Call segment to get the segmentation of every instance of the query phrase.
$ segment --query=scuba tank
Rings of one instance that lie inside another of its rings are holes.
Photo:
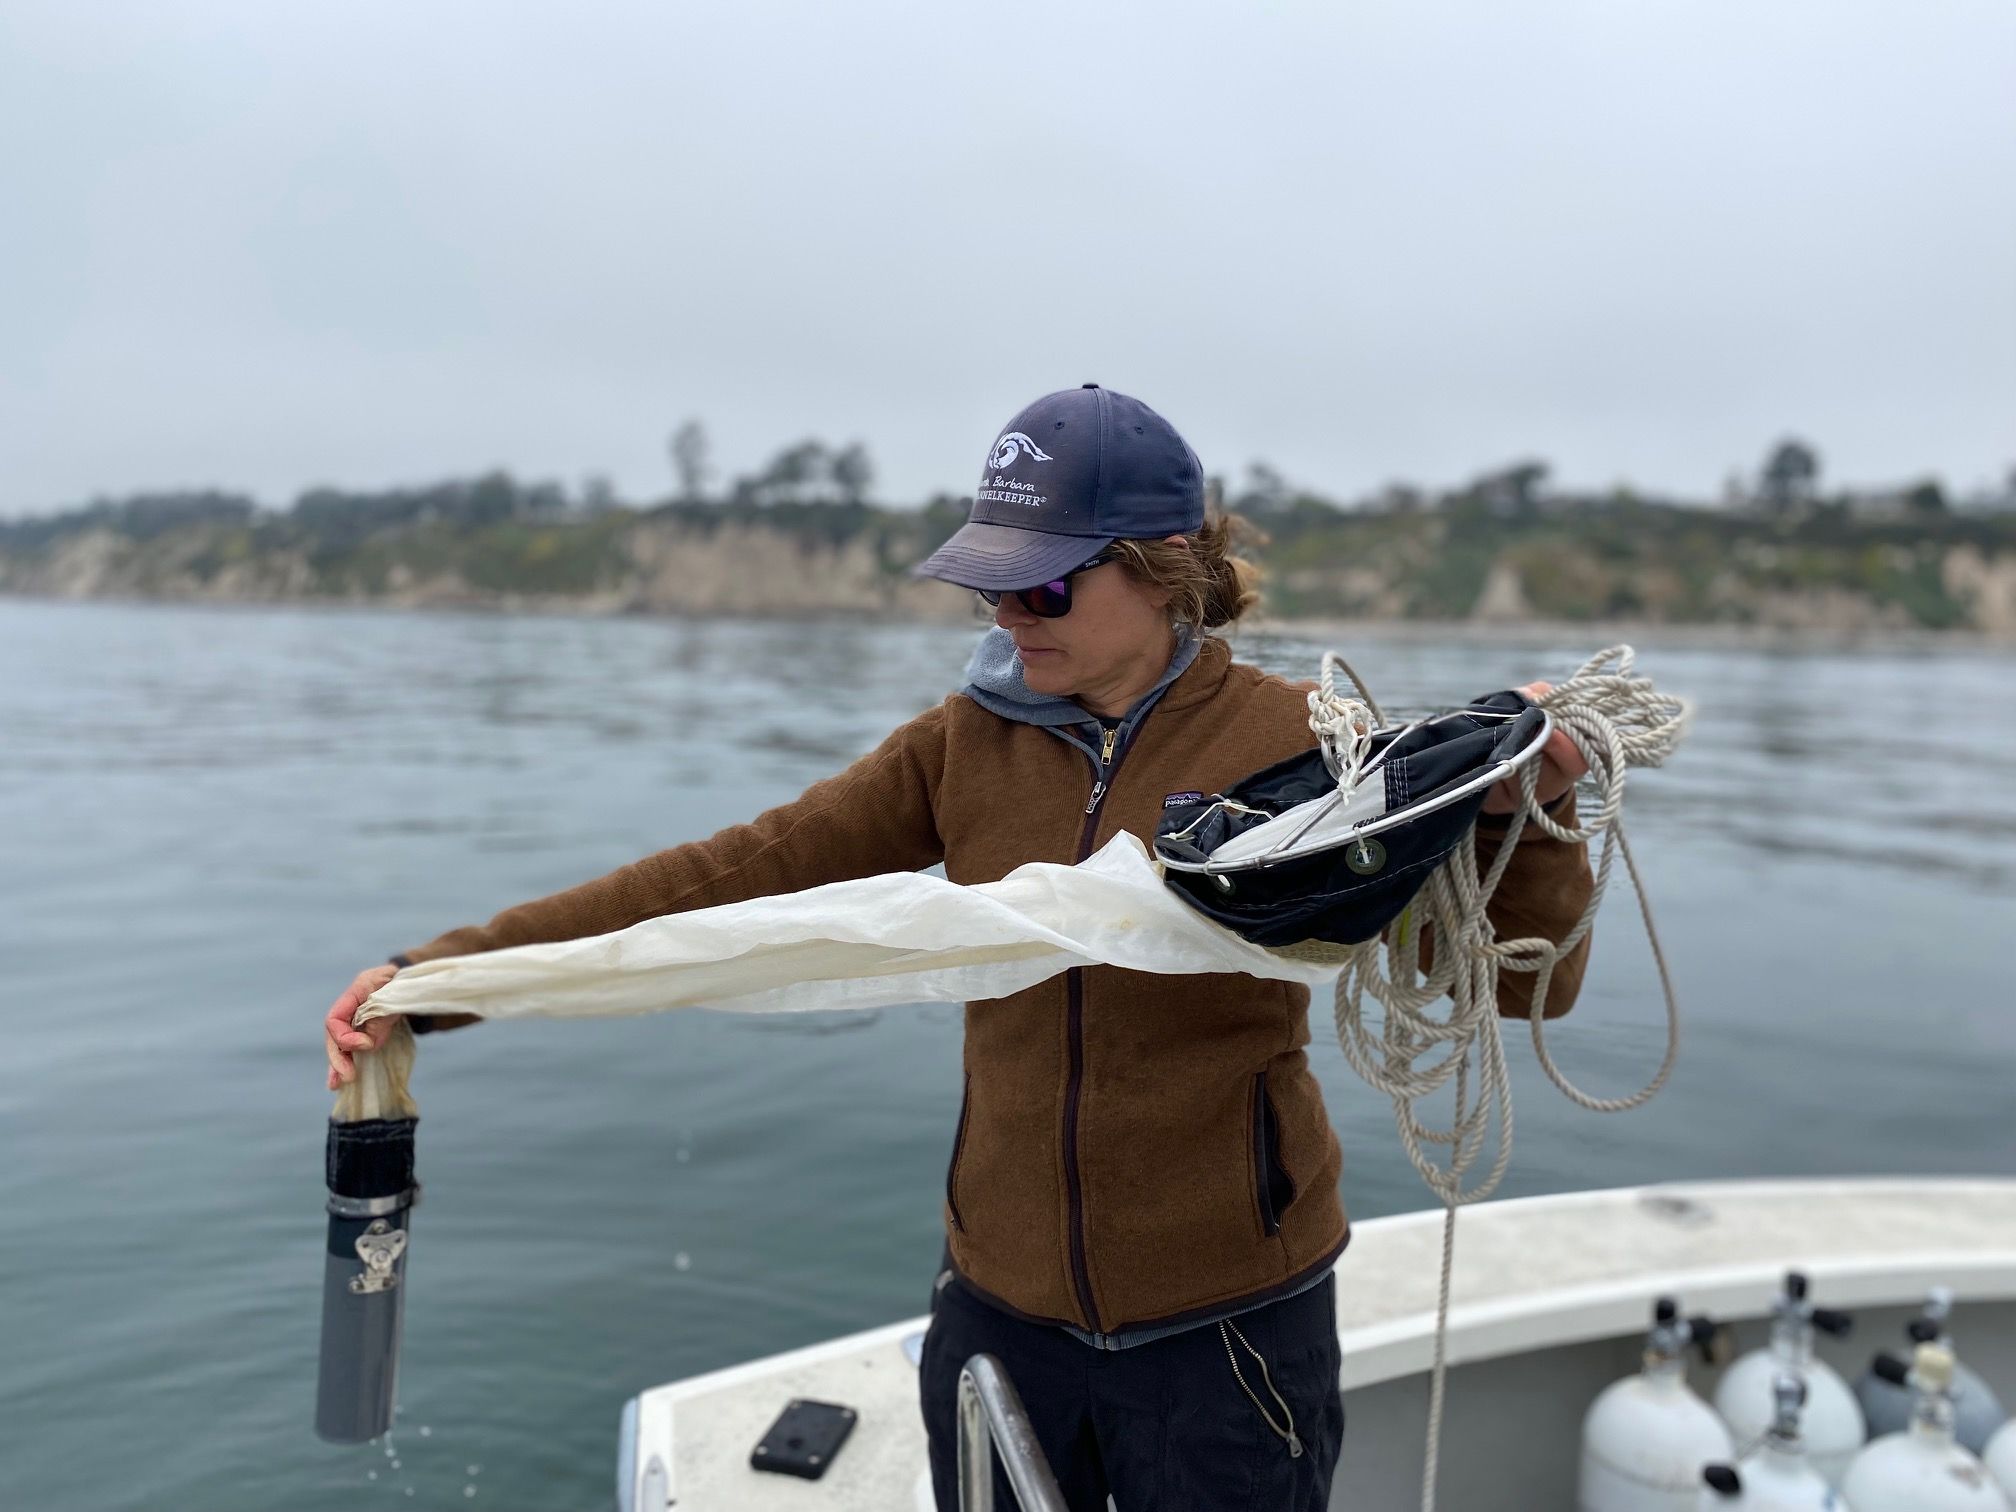
[[[1773,1381],[1774,1419],[1762,1443],[1736,1466],[1712,1463],[1703,1472],[1704,1489],[1698,1501],[1699,1512],[1853,1512],[1822,1476],[1807,1463],[1799,1420],[1808,1389],[1802,1379],[1783,1371]]]
[[[1812,1306],[1806,1275],[1789,1271],[1775,1304],[1769,1345],[1743,1356],[1722,1376],[1713,1402],[1739,1445],[1757,1442],[1768,1432],[1775,1418],[1774,1380],[1779,1373],[1793,1374],[1807,1385],[1801,1428],[1811,1464],[1831,1484],[1837,1484],[1848,1462],[1864,1441],[1862,1414],[1849,1387],[1836,1371],[1812,1354],[1813,1333],[1817,1329],[1837,1338],[1849,1332],[1853,1320],[1844,1312]]]
[[[1956,1359],[1954,1369],[1955,1440],[1975,1454],[1983,1454],[1989,1439],[2009,1417],[1991,1387]],[[1911,1422],[1911,1393],[1877,1371],[1875,1360],[1854,1386],[1870,1439],[1904,1429]],[[1952,1290],[1943,1287],[1931,1289],[1920,1315],[1905,1326],[1910,1346],[1935,1342],[1950,1353],[1955,1349],[1946,1327],[1954,1302]],[[1909,1372],[1900,1359],[1896,1368]]]
[[[1858,1512],[2010,1512],[2011,1505],[1977,1458],[1954,1441],[1953,1362],[1951,1354],[1935,1343],[1920,1344],[1904,1380],[1914,1394],[1912,1421],[1905,1430],[1875,1439],[1855,1457],[1842,1483],[1843,1494]],[[1883,1366],[1886,1376],[1898,1362],[1890,1361]]]
[[[1984,1466],[2012,1506],[2016,1506],[2016,1420],[2006,1424],[1990,1438],[1982,1454]]]
[[[1732,1457],[1728,1429],[1685,1380],[1685,1353],[1692,1344],[1707,1358],[1720,1339],[1720,1327],[1704,1317],[1681,1319],[1675,1300],[1661,1297],[1655,1306],[1654,1323],[1644,1350],[1642,1371],[1609,1385],[1593,1402],[1584,1420],[1577,1506],[1580,1512],[1694,1512],[1702,1468],[1707,1461]]]

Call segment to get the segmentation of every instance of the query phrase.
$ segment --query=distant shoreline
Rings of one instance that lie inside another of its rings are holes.
[[[144,497],[0,532],[0,594],[141,601],[356,604],[532,613],[970,621],[971,594],[909,571],[965,522],[966,508],[942,499],[911,513],[861,505],[667,505],[641,514],[621,508],[573,519],[556,493],[495,477],[414,494],[306,496],[286,515],[260,515],[247,500],[208,495]],[[1498,499],[1472,491],[1425,506],[1347,512],[1305,497],[1259,511],[1266,540],[1252,543],[1275,625],[1353,626],[1353,632],[1552,640],[1624,633],[1710,645],[1906,646],[2016,643],[2016,512],[1958,516],[1938,506],[1861,515],[1839,500],[1788,511],[1720,511],[1623,499]]]
[[[1313,618],[1257,622],[1242,633],[1279,633],[1318,639],[1363,634],[1416,643],[1456,639],[1535,646],[1572,640],[1595,649],[1621,642],[1649,642],[1684,648],[1805,651],[1878,650],[1963,650],[2016,656],[2016,639],[1968,629],[1942,630],[1890,628],[1826,629],[1698,622],[1533,620],[1502,622],[1474,620],[1345,620]]]
[[[1233,642],[1272,636],[1343,643],[1360,636],[1417,644],[1487,641],[1539,647],[1570,641],[1594,650],[1621,642],[1658,644],[1687,649],[1774,650],[1801,653],[1865,650],[1881,652],[1958,651],[1991,655],[2016,655],[2016,639],[1968,629],[1790,627],[1707,622],[1446,619],[1343,619],[1323,616],[1279,617],[1263,613],[1221,634]],[[222,611],[291,609],[343,613],[437,614],[541,618],[628,619],[684,623],[816,623],[893,624],[982,629],[985,621],[925,614],[837,609],[756,612],[726,611],[699,613],[611,604],[605,607],[539,595],[458,602],[402,602],[389,598],[249,597],[178,597],[105,594],[82,596],[0,590],[0,602],[52,605],[143,607]]]

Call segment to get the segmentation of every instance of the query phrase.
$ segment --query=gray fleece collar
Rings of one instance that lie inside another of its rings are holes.
[[[1004,718],[1037,725],[1055,727],[1095,723],[1095,716],[1072,699],[1035,693],[1027,687],[1011,634],[999,625],[989,629],[977,644],[964,673],[967,680],[962,692],[984,708]],[[1197,657],[1203,638],[1187,625],[1178,629],[1176,649],[1161,679],[1130,708],[1121,725],[1133,724]]]

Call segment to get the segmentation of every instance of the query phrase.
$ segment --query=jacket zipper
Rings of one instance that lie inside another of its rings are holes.
[[[1071,1224],[1070,1245],[1076,1291],[1090,1331],[1096,1335],[1103,1331],[1093,1299],[1086,1251],[1082,1193],[1077,1147],[1077,1128],[1083,1064],[1083,968],[1071,968],[1067,974],[1069,1045],[1069,1071],[1064,1132],[1067,1188]],[[1115,749],[1119,732],[1117,727],[1105,730],[1093,788],[1086,804],[1076,860],[1083,861],[1090,853],[1098,822],[1098,811],[1118,764]]]
[[[1116,728],[1104,731],[1099,766],[1088,802],[1083,812],[1088,816],[1095,816],[1106,790],[1107,785],[1104,778],[1108,774],[1106,769],[1113,761],[1118,732]],[[1081,837],[1079,860],[1085,859],[1096,823],[1096,816],[1093,823],[1087,825]]]

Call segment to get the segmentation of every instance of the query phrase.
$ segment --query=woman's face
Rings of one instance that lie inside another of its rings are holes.
[[[1168,592],[1136,581],[1121,562],[1109,562],[1073,576],[1070,612],[1056,619],[1033,616],[1013,594],[1004,594],[995,612],[995,623],[1014,637],[1026,685],[1035,693],[1093,701],[1121,699],[1130,692],[1145,691],[1165,670],[1173,645]]]

